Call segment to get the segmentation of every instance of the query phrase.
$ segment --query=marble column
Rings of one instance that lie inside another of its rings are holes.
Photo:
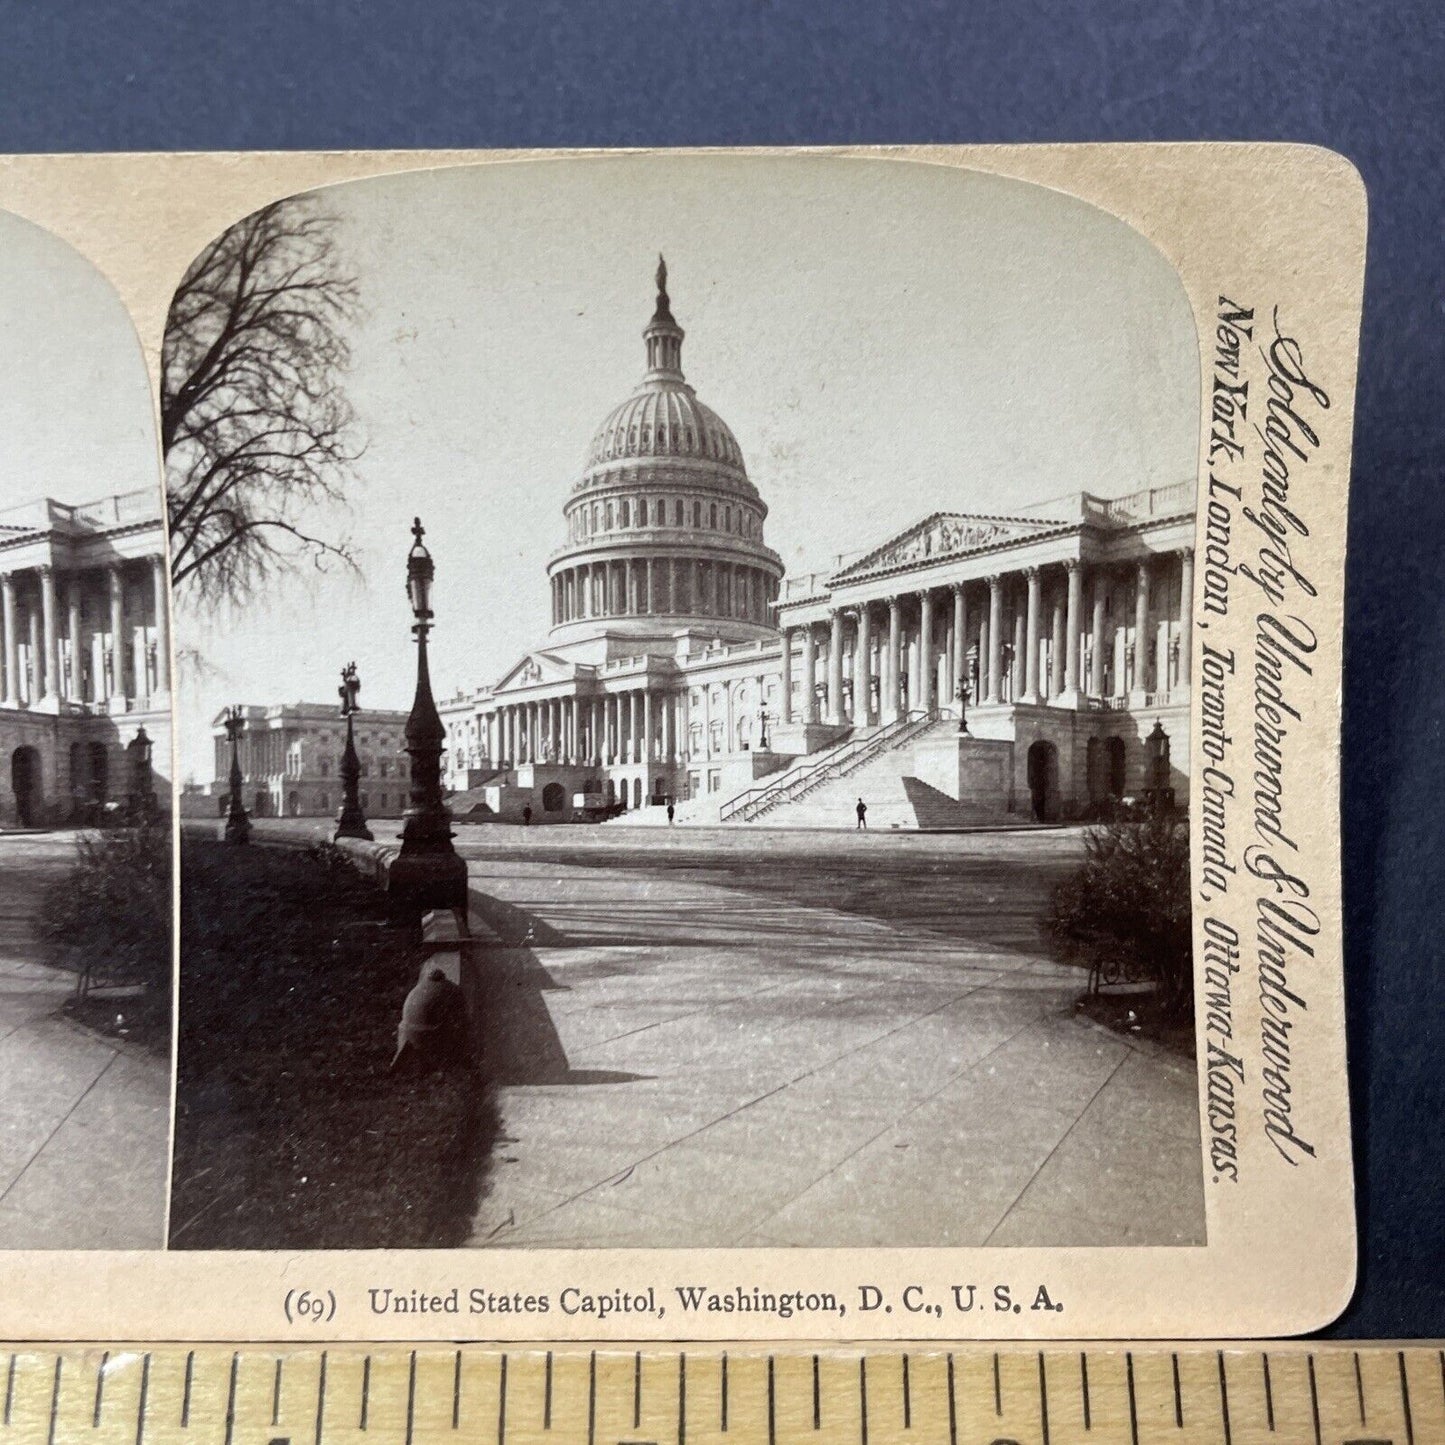
[[[674,763],[674,720],[675,701],[671,694],[663,694],[661,698],[661,716],[660,721],[661,737],[660,741],[661,751],[661,763],[669,767]]]
[[[987,702],[996,703],[1002,701],[1002,677],[1003,673],[1002,654],[1003,632],[1002,613],[1003,601],[1001,576],[995,575],[988,578],[990,593],[989,617],[988,684]]]
[[[112,671],[111,698],[123,700],[128,696],[125,677],[125,621],[123,576],[119,565],[113,565],[109,570],[109,595],[110,599]]]
[[[1083,573],[1081,560],[1071,559],[1066,562],[1067,578],[1067,594],[1065,628],[1065,664],[1064,691],[1071,705],[1077,703],[1080,687],[1080,647],[1083,601]]]
[[[932,592],[925,588],[919,595],[919,673],[918,704],[925,713],[936,707],[936,672],[934,655]]]
[[[19,660],[17,630],[17,606],[14,574],[8,572],[0,576],[0,604],[3,608],[4,675],[4,706],[13,709],[19,705]]]
[[[982,608],[979,619],[977,647],[977,686],[975,704],[986,702],[988,695],[988,675],[990,651],[990,622],[988,610]]]
[[[1096,697],[1103,697],[1105,669],[1104,645],[1106,583],[1102,571],[1096,571],[1092,579],[1093,593],[1089,695]]]
[[[818,708],[816,692],[816,645],[815,628],[812,623],[807,623],[803,630],[803,660],[804,703],[803,722],[811,724],[818,722]]]
[[[39,700],[42,677],[40,615],[32,600],[27,606],[29,669],[26,692],[26,703],[33,708]]]
[[[1150,691],[1150,654],[1152,642],[1149,625],[1150,611],[1150,577],[1148,560],[1142,560],[1138,565],[1135,599],[1134,640],[1134,670],[1131,690],[1141,695]]]
[[[853,673],[853,722],[859,726],[871,726],[875,720],[872,710],[872,659],[871,614],[869,604],[865,603],[858,608]]]
[[[900,691],[902,629],[901,600],[896,596],[888,598],[889,622],[888,651],[884,685],[887,696],[883,700],[883,721],[894,722],[900,717],[899,695]]]
[[[132,670],[134,695],[139,703],[149,703],[149,683],[148,679],[146,630],[143,625],[131,627]]]
[[[952,700],[956,701],[967,691],[967,629],[968,621],[967,604],[964,583],[954,584],[953,595],[953,614],[951,684]]]
[[[55,574],[52,566],[42,566],[40,570],[42,601],[43,650],[44,674],[42,693],[46,701],[58,701],[60,694],[60,675],[58,613]]]
[[[1181,564],[1181,594],[1179,620],[1179,649],[1178,680],[1181,688],[1188,688],[1191,680],[1192,618],[1194,553],[1192,548],[1183,548],[1180,554]]]
[[[784,724],[791,724],[793,720],[792,687],[792,647],[793,629],[784,627],[781,632],[780,669],[780,721]]]
[[[648,689],[643,691],[642,759],[643,763],[652,763],[654,754],[654,720],[652,691]]]
[[[827,720],[830,725],[838,726],[845,722],[843,703],[843,615],[840,609],[833,609],[830,613],[830,636],[827,677]]]
[[[168,694],[170,690],[170,652],[169,595],[168,577],[164,557],[157,556],[152,558],[152,584],[156,658],[155,669],[156,691],[160,694]]]
[[[1026,665],[1027,641],[1025,611],[1016,602],[1013,611],[1013,647],[1010,671],[1011,700],[1015,703],[1023,701]]]
[[[1064,600],[1055,589],[1052,613],[1051,639],[1049,657],[1048,695],[1051,700],[1059,697],[1064,689],[1064,677],[1066,642],[1066,621]]]
[[[1042,605],[1041,576],[1037,566],[1026,569],[1027,593],[1026,647],[1024,690],[1024,701],[1035,705],[1041,701],[1040,688],[1040,638]]]
[[[67,585],[67,633],[69,656],[69,665],[66,678],[65,697],[72,702],[82,702],[82,588],[79,578],[71,578]]]

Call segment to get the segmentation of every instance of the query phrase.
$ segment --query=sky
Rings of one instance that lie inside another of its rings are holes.
[[[1082,489],[1107,497],[1193,478],[1197,446],[1198,356],[1193,317],[1172,266],[1130,227],[1074,198],[1027,183],[914,163],[837,158],[670,157],[526,161],[349,183],[321,194],[364,306],[344,383],[366,440],[346,511],[312,519],[355,547],[360,576],[303,568],[239,612],[202,616],[183,594],[177,603],[182,777],[210,778],[212,718],[228,702],[331,701],[343,663],[358,662],[364,706],[408,707],[416,667],[402,582],[412,514],[422,516],[437,569],[432,669],[438,696],[492,682],[526,650],[544,643],[551,615],[545,560],[563,540],[562,508],[592,433],[641,378],[657,254],[665,252],[687,379],[732,428],[769,513],[764,534],[790,572],[826,569],[939,509],[1000,512]]]
[[[92,264],[50,232],[0,210],[0,510],[48,496],[70,505],[147,487],[155,489],[158,516],[160,511],[160,473],[148,378],[138,337],[119,295]]]

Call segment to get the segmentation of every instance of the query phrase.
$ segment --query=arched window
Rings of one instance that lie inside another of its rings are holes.
[[[679,527],[683,526],[685,518],[684,513],[684,503],[681,499],[677,499],[675,503],[675,525]]]
[[[711,504],[710,509],[710,516],[709,527],[713,530],[717,530],[718,519],[717,508],[716,504]]]
[[[631,525],[631,516],[630,503],[627,499],[623,499],[620,503],[620,522],[622,526],[626,527]]]
[[[693,503],[693,525],[696,529],[701,526],[701,505],[698,501]]]
[[[646,527],[648,520],[648,504],[646,498],[639,498],[637,504],[637,519],[639,527]]]
[[[730,505],[725,507],[724,512],[724,531],[732,532],[732,510]]]
[[[605,518],[606,529],[611,530],[614,526],[614,504],[610,501],[606,503]]]

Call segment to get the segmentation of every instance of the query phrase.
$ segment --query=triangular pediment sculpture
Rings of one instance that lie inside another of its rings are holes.
[[[984,550],[1013,541],[1022,541],[1056,529],[1061,524],[1055,520],[947,512],[939,512],[932,515],[832,575],[830,585],[834,586],[893,567]]]
[[[569,680],[576,675],[576,667],[549,653],[538,651],[526,654],[499,679],[494,688],[494,692],[526,687],[549,682]]]

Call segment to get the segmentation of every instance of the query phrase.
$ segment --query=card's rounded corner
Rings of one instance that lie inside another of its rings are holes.
[[[1266,1332],[1270,1337],[1305,1337],[1326,1329],[1340,1319],[1353,1300],[1358,1284],[1359,1270],[1357,1237],[1352,1225],[1346,1247],[1341,1250],[1337,1261],[1330,1255],[1321,1263],[1326,1266],[1311,1282],[1313,1288],[1296,1301],[1293,1313]]]
[[[1331,147],[1311,142],[1290,142],[1283,147],[1298,159],[1302,171],[1311,167],[1310,181],[1338,188],[1340,193],[1333,203],[1335,207],[1346,208],[1364,227],[1369,219],[1369,186],[1357,163],[1348,155]]]

